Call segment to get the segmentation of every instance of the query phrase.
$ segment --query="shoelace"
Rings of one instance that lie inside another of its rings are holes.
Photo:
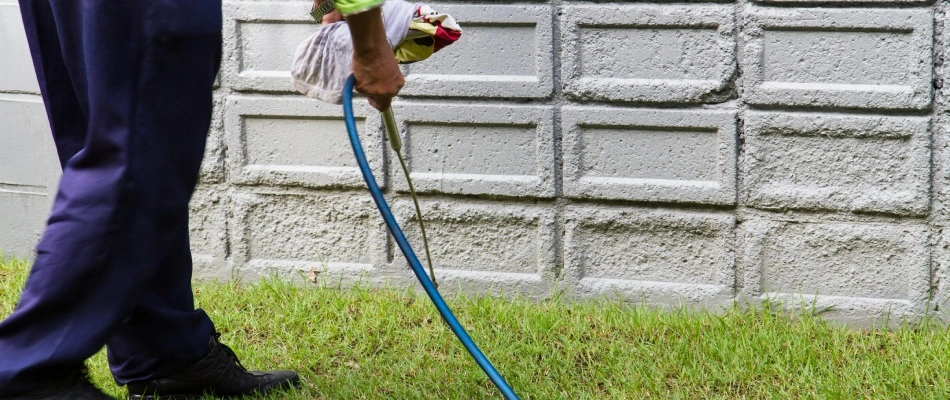
[[[242,372],[247,372],[247,370],[241,363],[235,352],[231,348],[224,344],[219,341],[220,336],[221,336],[219,332],[215,332],[214,335],[215,342],[223,349],[233,363],[239,367]]]

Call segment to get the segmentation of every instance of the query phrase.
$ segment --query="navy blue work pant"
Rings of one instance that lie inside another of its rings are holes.
[[[214,328],[206,313],[195,309],[190,279],[192,267],[188,235],[188,204],[196,184],[212,112],[212,85],[220,63],[222,18],[221,0],[19,0],[36,72],[63,172],[48,225],[38,245],[36,259],[16,309],[0,325],[0,394],[26,391],[63,372],[74,369],[107,344],[112,371],[118,383],[157,377],[178,371],[207,355]]]

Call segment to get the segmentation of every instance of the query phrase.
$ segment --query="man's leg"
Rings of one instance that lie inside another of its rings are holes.
[[[119,383],[127,384],[130,399],[145,399],[211,393],[221,396],[234,396],[265,392],[279,388],[298,385],[298,375],[291,371],[249,372],[242,367],[230,349],[219,343],[208,318],[201,310],[195,310],[191,285],[192,262],[188,237],[188,213],[186,204],[166,216],[173,225],[167,232],[170,238],[169,249],[160,260],[160,271],[143,290],[138,303],[108,341],[109,357],[114,376]],[[166,158],[184,157],[188,170],[163,169],[149,170],[160,175],[150,177],[148,182],[172,179],[186,174],[189,178],[188,198],[197,180],[197,171],[212,113],[211,89],[220,59],[221,33],[221,5],[213,0],[201,0],[192,2],[171,2],[157,5],[150,15],[148,31],[155,37],[150,48],[152,58],[147,57],[142,70],[142,90],[149,95],[141,99],[143,112],[140,117],[147,126],[173,131],[182,136],[160,155]],[[176,144],[188,150],[187,141],[201,137],[200,152],[189,155],[173,148]],[[206,18],[199,18],[203,10]]]
[[[88,132],[81,150],[70,157],[68,148],[60,156],[67,160],[49,224],[38,246],[37,257],[17,308],[0,326],[0,392],[28,391],[73,368],[101,348],[149,292],[172,279],[158,273],[173,248],[180,247],[182,232],[187,232],[187,206],[197,178],[211,107],[210,88],[221,37],[213,35],[183,49],[177,41],[147,36],[149,3],[132,2],[66,0],[52,3],[65,66],[86,108]],[[203,313],[192,310],[181,329],[191,334],[177,339],[177,352],[169,357],[181,357],[182,365],[206,355],[211,324]],[[185,117],[206,109],[208,115],[201,121],[181,121],[183,109],[196,110]],[[40,0],[21,0],[28,26],[27,12],[49,2]],[[200,93],[182,89],[176,78],[185,78],[184,85],[205,82]],[[54,106],[49,108],[52,121],[60,116]],[[199,66],[198,54],[203,54],[204,66]],[[186,66],[175,71],[180,62]]]
[[[221,7],[217,4],[206,11],[219,14],[206,16],[208,23],[197,28],[205,32],[195,32],[190,26],[175,26],[174,21],[186,19],[187,7],[173,6],[152,13],[152,17],[173,19],[170,24],[157,24],[141,74],[141,112],[139,116],[143,125],[178,138],[160,145],[164,147],[154,162],[163,167],[150,170],[146,184],[164,181],[166,186],[185,188],[180,194],[183,200],[190,197],[195,185],[212,114],[212,87],[220,62],[221,34]],[[108,341],[109,361],[116,380],[121,384],[165,376],[188,367],[209,352],[208,342],[214,332],[213,324],[203,311],[195,309],[191,284],[192,267],[187,202],[168,213],[167,249],[159,261],[159,271],[144,287],[136,305]],[[212,0],[201,0],[207,4],[214,4]],[[187,177],[187,182],[180,182],[181,177]]]
[[[209,352],[208,341],[213,333],[213,327],[204,312],[195,309],[191,284],[192,261],[188,237],[188,217],[186,213],[181,218],[173,249],[164,259],[161,272],[145,292],[137,305],[108,342],[107,346],[110,366],[117,382],[121,384],[164,376],[184,369],[196,361],[195,355],[205,355]],[[184,347],[181,338],[199,337],[200,341],[187,340]]]

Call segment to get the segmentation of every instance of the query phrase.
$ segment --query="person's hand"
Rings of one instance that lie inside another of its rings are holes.
[[[386,37],[381,17],[381,9],[377,7],[366,11],[346,16],[354,44],[353,71],[356,81],[356,90],[367,96],[371,105],[382,112],[390,107],[393,97],[397,95],[404,83],[404,78],[399,68],[392,50]]]
[[[322,17],[321,25],[326,25],[345,20],[338,10],[334,9]]]

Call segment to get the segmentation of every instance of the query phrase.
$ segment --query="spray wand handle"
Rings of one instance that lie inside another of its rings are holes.
[[[402,145],[399,136],[397,124],[391,106],[382,112],[382,118],[392,149],[398,153],[401,151]]]

